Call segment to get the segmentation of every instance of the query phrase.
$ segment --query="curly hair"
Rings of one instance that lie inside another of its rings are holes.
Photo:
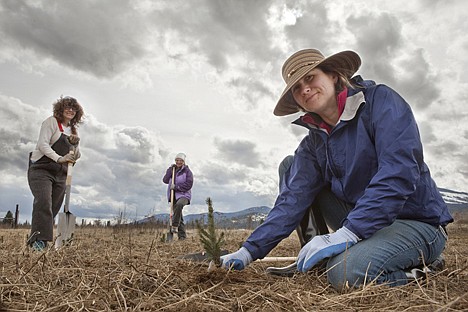
[[[84,116],[84,112],[82,107],[75,98],[67,96],[65,97],[61,96],[53,105],[53,114],[55,118],[61,122],[63,122],[63,114],[65,108],[72,107],[76,112],[74,118],[70,121],[70,125],[72,134],[77,134],[76,129],[81,122]]]

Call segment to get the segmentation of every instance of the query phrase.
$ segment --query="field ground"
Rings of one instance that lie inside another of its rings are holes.
[[[297,274],[291,278],[268,275],[264,269],[272,263],[254,262],[246,270],[239,272],[228,272],[218,268],[208,273],[207,264],[175,259],[181,255],[202,251],[197,232],[191,231],[187,240],[168,243],[163,241],[166,230],[147,228],[77,228],[73,245],[57,250],[50,248],[43,252],[35,252],[24,246],[28,232],[24,229],[0,229],[0,311],[193,311],[431,311],[468,311],[468,226],[465,222],[452,224],[448,228],[450,239],[445,252],[446,268],[436,275],[430,275],[425,283],[414,282],[405,286],[392,288],[372,284],[356,289],[348,289],[338,292],[327,285],[326,277],[315,271],[305,274]],[[270,256],[296,256],[299,250],[299,244],[294,232],[290,237],[282,242],[271,252]],[[237,230],[226,230],[227,250],[235,251],[251,231]],[[276,262],[275,266],[289,264]]]

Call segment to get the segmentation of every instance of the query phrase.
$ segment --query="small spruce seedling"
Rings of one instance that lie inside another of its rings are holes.
[[[209,196],[206,200],[208,207],[208,230],[204,229],[197,219],[196,223],[200,237],[200,241],[202,244],[206,253],[208,260],[213,261],[216,266],[220,266],[221,264],[220,258],[221,254],[221,247],[225,244],[224,237],[224,232],[219,233],[221,234],[217,238],[215,225],[214,220],[214,213],[211,199]]]

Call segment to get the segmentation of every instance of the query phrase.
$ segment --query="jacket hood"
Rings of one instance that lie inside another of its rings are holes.
[[[351,83],[354,85],[357,85],[357,87],[353,88],[348,88],[348,97],[355,94],[363,89],[367,89],[368,88],[376,85],[375,81],[371,80],[363,80],[361,76],[359,74],[351,79]]]

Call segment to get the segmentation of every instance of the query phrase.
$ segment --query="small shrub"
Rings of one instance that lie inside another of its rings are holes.
[[[225,244],[224,236],[224,232],[219,233],[221,234],[217,238],[216,232],[212,202],[211,198],[209,196],[206,200],[208,207],[208,230],[204,229],[198,220],[196,222],[197,228],[199,232],[200,240],[205,251],[208,259],[209,260],[213,261],[216,266],[220,266],[221,264],[220,260],[221,252],[221,247]]]

